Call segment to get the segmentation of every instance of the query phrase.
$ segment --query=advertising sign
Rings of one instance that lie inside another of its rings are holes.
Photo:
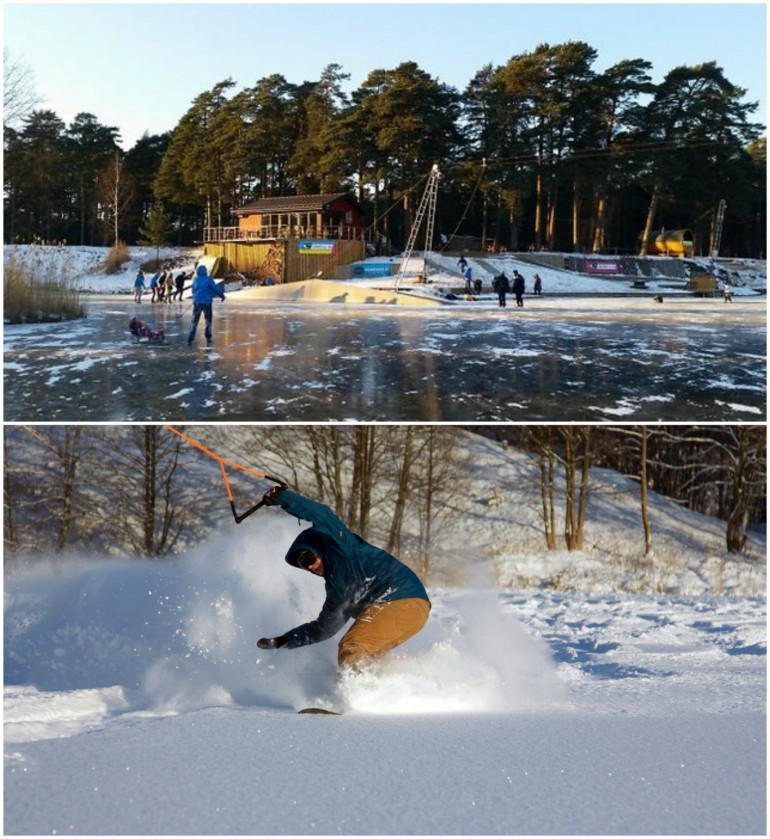
[[[330,255],[335,253],[336,245],[335,241],[325,240],[299,240],[298,245],[299,253],[303,255]]]
[[[363,262],[353,263],[352,270],[352,277],[385,277],[391,274],[391,263]]]
[[[585,261],[585,272],[589,274],[600,275],[618,274],[622,273],[619,263],[614,260],[600,260],[594,259]]]

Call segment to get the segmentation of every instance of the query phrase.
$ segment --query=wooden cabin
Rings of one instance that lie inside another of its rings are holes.
[[[278,283],[302,280],[317,276],[332,275],[336,267],[364,258],[366,234],[363,211],[355,199],[347,193],[326,194],[271,197],[252,202],[235,210],[234,214],[238,219],[238,227],[213,227],[204,229],[204,248],[206,255],[222,257],[226,271],[238,271],[260,281],[269,278]]]

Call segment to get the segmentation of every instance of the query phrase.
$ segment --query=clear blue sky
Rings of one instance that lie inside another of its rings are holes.
[[[748,89],[748,98],[761,102],[756,118],[766,123],[766,10],[764,4],[619,4],[550,3],[530,4],[254,4],[113,4],[3,3],[5,48],[32,67],[43,103],[68,122],[80,111],[93,112],[102,122],[119,127],[126,149],[146,130],[155,133],[172,128],[197,94],[230,75],[242,88],[269,74],[280,73],[293,83],[316,79],[325,65],[336,61],[351,75],[350,90],[359,85],[373,68],[390,68],[412,59],[431,75],[462,90],[476,71],[489,62],[499,66],[512,56],[541,44],[583,39],[598,50],[597,69],[601,70],[621,59],[641,57],[653,62],[656,82],[674,66],[716,60],[733,82]]]

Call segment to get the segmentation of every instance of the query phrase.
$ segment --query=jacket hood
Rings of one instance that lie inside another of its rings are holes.
[[[284,560],[289,564],[295,567],[299,567],[293,556],[301,550],[309,550],[323,558],[326,546],[326,539],[322,532],[313,527],[303,531],[297,536],[287,552]]]
[[[196,276],[201,277],[206,277],[208,273],[206,268],[205,265],[199,265],[196,270]]]

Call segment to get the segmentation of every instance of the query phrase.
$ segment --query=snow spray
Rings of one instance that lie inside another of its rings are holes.
[[[477,712],[520,712],[557,706],[565,700],[565,693],[545,643],[527,633],[493,591],[445,591],[436,593],[431,617],[424,631],[365,672],[344,677],[340,688],[346,704],[351,710],[382,714]]]
[[[545,645],[526,633],[494,591],[430,590],[434,609],[424,630],[359,677],[339,679],[336,665],[337,639],[293,650],[258,650],[257,638],[276,635],[317,616],[324,599],[323,579],[287,566],[282,557],[301,528],[281,513],[265,512],[257,527],[237,528],[173,560],[107,560],[39,567],[7,577],[5,621],[5,681],[51,691],[122,687],[129,711],[170,713],[218,704],[292,710],[318,703],[339,704],[352,711],[388,713],[525,710],[560,699],[559,683]]]

